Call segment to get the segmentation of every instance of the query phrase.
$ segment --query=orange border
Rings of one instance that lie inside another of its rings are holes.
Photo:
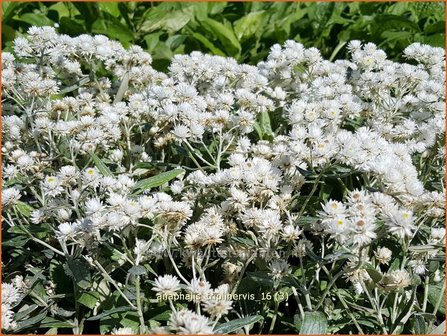
[[[233,0],[225,2],[442,2],[447,3],[447,0],[413,0],[415,1],[407,0],[397,0],[393,1],[381,0],[365,0],[361,1],[349,0],[343,0],[339,1],[335,0],[322,0],[318,1],[310,0],[303,0],[299,1],[289,0],[275,0],[267,1],[263,0],[259,1],[253,0]],[[224,1],[214,0],[205,1],[199,0],[180,0],[174,1],[156,0],[152,2],[222,2]],[[124,0],[120,1],[114,0],[109,1],[105,0],[93,1],[95,0],[72,0],[66,2],[132,2],[132,0]],[[2,233],[0,229],[0,282],[1,284],[3,279],[2,266]],[[38,2],[40,1],[26,0],[11,0],[8,2]],[[2,188],[2,169],[0,169],[0,185]],[[0,168],[2,165],[2,152],[0,149]],[[12,334],[10,335],[24,336],[28,336],[31,334]],[[82,334],[88,336],[98,336],[102,334]],[[282,336],[293,336],[298,334],[279,334]],[[48,0],[45,2],[64,2],[57,0]],[[447,305],[447,290],[445,290],[445,301]],[[0,27],[0,46],[2,41],[1,32],[1,24]],[[447,180],[447,162],[446,164],[445,180]],[[446,76],[445,88],[447,93],[447,74]],[[0,132],[0,144],[2,144],[2,132]],[[447,20],[447,5],[444,12],[446,18]],[[351,336],[353,335],[341,334],[336,334],[334,335],[347,336]],[[0,18],[2,18],[2,8],[0,5]],[[0,102],[0,117],[2,112],[2,106]],[[2,129],[2,119],[0,118],[0,129]],[[68,336],[73,334],[57,334],[63,336]],[[445,237],[445,244],[447,247],[447,234]],[[417,335],[419,334],[412,334],[412,336],[421,336],[426,334]],[[446,255],[446,265],[447,263],[447,249],[445,249]],[[447,283],[447,277],[444,273],[445,279],[443,280]],[[447,133],[445,133],[445,139],[447,143]],[[378,336],[386,336],[382,334],[374,334]],[[7,1],[0,0],[0,4]],[[1,77],[0,75],[0,91],[1,89]],[[0,327],[0,336],[3,335]],[[447,324],[446,329],[444,335],[447,334]],[[150,1],[144,0],[140,2],[148,2]],[[445,124],[447,130],[447,118]],[[445,106],[447,111],[447,100]],[[447,218],[445,225],[447,229]],[[0,315],[0,326],[1,324],[1,313]],[[447,44],[447,34],[446,36],[446,46]],[[2,70],[0,61],[0,71]],[[2,207],[0,202],[0,212]],[[42,334],[32,334],[35,335],[44,335]],[[447,148],[445,153],[447,157]],[[446,210],[447,208],[447,199],[446,201]],[[130,334],[129,336],[134,336],[134,334]],[[429,334],[433,336],[438,334]],[[447,58],[446,61],[445,59],[447,69]],[[146,335],[154,335],[152,334],[143,334]],[[0,295],[1,293],[1,285],[0,287]],[[0,306],[0,314],[1,312],[1,304]],[[400,334],[404,336],[408,334]],[[446,25],[446,32],[447,30],[447,23]],[[0,196],[0,200],[1,202],[1,194]]]

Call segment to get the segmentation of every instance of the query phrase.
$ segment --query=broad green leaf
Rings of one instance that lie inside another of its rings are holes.
[[[93,24],[92,28],[92,32],[98,34],[102,34],[107,36],[110,38],[118,40],[125,46],[128,46],[134,38],[133,33],[128,27],[117,20],[109,20],[98,18]]]
[[[175,33],[184,27],[194,16],[192,8],[186,8],[182,10],[172,11],[167,11],[160,7],[154,7],[149,9],[144,16],[144,20],[140,28],[140,33],[149,33],[154,31],[160,29],[166,30],[171,33]]]
[[[425,321],[423,317],[419,315],[415,315],[417,316],[414,316],[413,321],[414,333],[417,334],[421,335],[426,334],[426,325]]]
[[[249,316],[242,318],[233,320],[222,324],[218,326],[214,329],[214,333],[219,334],[227,334],[242,329],[242,328],[260,321],[263,320],[263,317],[259,315],[255,315],[253,316]]]
[[[92,159],[96,166],[103,176],[107,176],[112,177],[113,175],[113,174],[103,161],[94,153],[91,153],[91,155]]]
[[[71,19],[67,17],[62,17],[59,21],[59,32],[65,34],[67,34],[71,36],[76,36],[85,33],[85,32],[86,27],[79,22]],[[58,93],[60,94],[64,94],[71,91],[67,91],[63,90]]]
[[[74,7],[80,12],[82,18],[83,18],[87,28],[87,31],[91,32],[89,31],[92,29],[92,25],[99,16],[98,3],[90,2],[92,3],[86,2],[73,2]]]
[[[146,190],[160,186],[167,182],[168,182],[176,177],[182,173],[184,173],[184,169],[175,169],[170,171],[161,173],[157,175],[137,182],[134,187],[134,194],[138,194]]]
[[[60,25],[60,22],[61,18],[66,17],[66,18],[70,16],[70,12],[66,3],[62,2],[57,2],[49,7],[49,10],[53,10],[57,12],[58,13],[59,23]]]
[[[428,296],[428,301],[429,301],[431,305],[435,306],[440,298],[444,298],[445,296],[445,289],[443,292],[441,283],[436,285],[429,285]],[[439,310],[442,314],[445,314],[445,300],[441,299]]]
[[[401,30],[404,28],[414,32],[419,32],[420,30],[419,26],[414,22],[407,18],[403,16],[394,15],[388,14],[377,14],[374,20],[376,24],[374,28],[376,34],[383,34],[384,31],[396,29],[397,30]]]
[[[202,21],[202,25],[207,31],[215,36],[223,45],[229,52],[231,55],[235,55],[239,54],[241,50],[241,46],[232,29],[229,28],[223,24],[215,20],[209,18]]]
[[[48,17],[43,14],[35,13],[26,13],[18,17],[14,17],[15,20],[27,23],[33,26],[39,26],[37,27],[48,26],[53,26],[54,22],[48,18]]]
[[[324,313],[317,311],[313,312],[305,312],[304,315],[304,319],[303,319],[299,334],[303,334],[307,335],[312,334],[317,334],[321,335],[323,334],[327,334],[327,319]]]
[[[132,267],[128,270],[129,274],[135,275],[137,276],[146,274],[147,272],[145,267],[141,265],[136,265]]]
[[[120,16],[120,12],[118,7],[118,3],[116,2],[99,2],[97,3],[100,10],[101,11],[106,12],[110,14],[115,17],[119,17]]]
[[[100,295],[96,292],[92,291],[93,292],[88,292],[82,293],[80,297],[78,298],[78,302],[82,304],[91,309],[94,309],[98,300],[99,296]]]
[[[78,286],[83,289],[91,288],[91,278],[89,268],[87,262],[81,259],[68,259],[66,265],[65,263],[64,268],[67,274],[68,275],[73,278]]]
[[[22,9],[28,5],[28,3],[22,2],[15,2],[8,1],[10,2],[2,2],[2,23],[7,22]]]
[[[210,50],[214,55],[222,56],[226,56],[226,54],[218,48],[209,40],[203,35],[195,32],[195,33],[192,34],[192,38],[196,39],[198,41],[203,44],[203,46]]]
[[[370,264],[366,264],[365,266],[365,270],[366,270],[373,281],[375,283],[377,283],[381,281],[383,277],[383,275],[371,265]]]
[[[163,307],[156,307],[152,309],[151,309],[149,318],[151,319],[149,320],[164,321],[168,321],[170,318],[172,312],[170,308],[168,310],[166,306],[161,306]]]
[[[430,334],[439,335],[444,335],[446,332],[446,321],[443,321],[443,322],[430,332]]]
[[[35,209],[26,203],[21,201],[18,201],[15,205],[20,214],[27,218],[28,218]]]
[[[252,12],[238,20],[234,24],[234,30],[236,37],[240,40],[244,38],[247,38],[256,34],[262,32],[262,26],[264,22],[266,15],[265,11],[258,11],[256,12]]]

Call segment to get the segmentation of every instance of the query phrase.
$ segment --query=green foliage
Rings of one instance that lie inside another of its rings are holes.
[[[173,55],[199,50],[208,53],[236,58],[240,62],[255,64],[265,57],[272,45],[290,39],[303,43],[307,47],[318,47],[326,58],[344,58],[346,54],[345,42],[354,39],[373,42],[386,51],[391,59],[398,59],[405,47],[414,42],[418,42],[443,47],[445,43],[445,30],[444,3],[436,2],[412,3],[371,2],[335,3],[307,3],[295,2],[289,3],[255,2],[245,3],[223,2],[210,3],[166,2],[97,2],[78,2],[36,3],[3,2],[2,7],[3,12],[2,31],[2,48],[8,50],[13,39],[25,32],[32,25],[40,26],[58,24],[60,32],[72,36],[88,33],[103,34],[128,46],[132,44],[139,44],[153,55],[155,68],[165,69]]]

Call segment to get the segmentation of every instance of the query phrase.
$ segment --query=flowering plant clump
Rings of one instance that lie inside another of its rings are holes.
[[[418,44],[409,45],[403,56],[407,63],[394,63],[372,43],[349,42],[350,60],[324,61],[316,48],[307,49],[293,41],[273,46],[266,60],[255,66],[238,64],[234,59],[196,53],[175,56],[166,74],[151,68],[151,56],[135,45],[127,49],[103,36],[65,36],[48,27],[31,27],[27,36],[14,39],[14,53],[2,53],[2,179],[3,249],[2,330],[8,333],[111,333],[116,334],[173,333],[187,334],[238,333],[355,333],[429,333],[445,319],[445,137],[445,50]]]

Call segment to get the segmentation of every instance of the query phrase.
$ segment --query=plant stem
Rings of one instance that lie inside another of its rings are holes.
[[[136,275],[135,282],[136,296],[137,306],[137,310],[139,318],[140,324],[140,333],[143,334],[145,333],[145,323],[142,306],[141,297],[140,279],[140,275]]]
[[[425,275],[425,282],[424,295],[422,308],[423,312],[426,312],[427,304],[428,300],[429,284],[429,276],[427,275]]]
[[[279,302],[276,298],[275,301],[275,308],[271,323],[269,329],[269,334],[272,334],[276,321],[277,316],[278,314]]]
[[[111,278],[109,274],[107,272],[97,260],[94,260],[93,262],[98,268],[101,272],[106,280],[112,283],[120,294],[129,304],[134,310],[137,310],[137,308],[130,300],[122,291],[119,287],[118,285],[113,278]]]
[[[443,283],[440,295],[434,307],[433,315],[437,316],[436,315],[436,314],[440,306],[442,301],[445,300],[445,296],[444,294],[446,286],[446,282],[445,281],[441,282]]]

